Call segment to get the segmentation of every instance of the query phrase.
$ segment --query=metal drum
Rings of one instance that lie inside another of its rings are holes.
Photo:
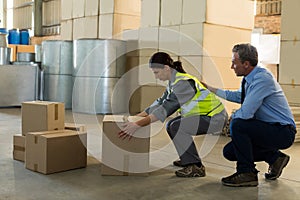
[[[0,47],[2,47],[6,48],[8,43],[8,39],[6,38],[8,38],[8,34],[7,33],[6,34],[4,30],[0,30]]]
[[[10,60],[11,50],[10,48],[2,47],[0,47],[0,65],[8,65],[10,64]]]
[[[74,77],[73,102],[73,112],[100,114],[112,113],[113,111],[117,113],[124,112],[125,108],[125,102],[122,97],[125,96],[125,90],[119,90],[118,94],[118,98],[111,98],[114,92],[115,86],[119,80],[119,78],[83,77]]]
[[[74,67],[73,74],[74,78],[73,97],[73,105],[72,109],[76,112],[104,114],[125,112],[126,106],[124,103],[125,85],[116,89],[115,87],[124,73],[125,73],[126,59],[125,53],[126,53],[126,42],[120,40],[88,39],[74,40]],[[118,98],[112,98],[112,94],[118,89]]]
[[[42,67],[44,70],[46,74],[59,74],[72,75],[73,73],[73,45],[72,41],[71,41],[50,40],[46,41],[42,41]]]
[[[72,96],[73,80],[71,75],[50,74],[44,74],[44,88],[48,88],[44,92],[44,99],[47,100],[59,102],[64,102],[65,104],[65,108],[69,109],[72,108]]]
[[[63,102],[65,103],[65,109],[72,109],[72,97],[73,81],[72,77],[73,71],[73,45],[72,41],[49,40],[42,42],[42,67],[44,74],[44,90],[43,92],[44,100],[50,101]]]

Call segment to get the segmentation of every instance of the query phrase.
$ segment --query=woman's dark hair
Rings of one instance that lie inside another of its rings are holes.
[[[256,48],[250,44],[238,44],[233,47],[232,52],[237,53],[239,56],[240,61],[243,63],[246,61],[249,61],[251,65],[255,67],[257,65],[258,61],[258,53]]]
[[[182,63],[180,61],[176,61],[174,62],[170,56],[170,55],[164,52],[157,52],[150,58],[149,63],[150,68],[164,68],[164,65],[167,65],[172,68],[176,70],[181,73],[186,73],[182,66]]]

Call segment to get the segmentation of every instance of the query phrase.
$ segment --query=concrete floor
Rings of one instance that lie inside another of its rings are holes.
[[[220,181],[221,177],[229,175],[235,172],[235,163],[227,161],[222,157],[222,147],[231,139],[223,136],[200,136],[196,138],[197,146],[202,157],[206,170],[207,176],[202,178],[176,178],[173,171],[180,169],[171,165],[172,161],[177,158],[177,156],[173,146],[167,135],[163,133],[153,136],[151,140],[151,147],[150,164],[153,170],[148,177],[128,176],[101,176],[100,172],[101,148],[101,121],[103,116],[99,115],[97,116],[82,114],[77,114],[70,111],[66,111],[66,122],[73,122],[86,124],[88,131],[88,166],[85,168],[47,175],[42,174],[30,171],[24,167],[24,163],[12,159],[12,153],[13,147],[12,143],[13,135],[17,133],[21,133],[21,120],[20,116],[21,112],[20,108],[2,108],[0,111],[0,200],[12,200],[65,199],[80,200],[99,199],[103,200],[144,199],[209,199],[213,200],[218,199],[262,199],[266,200],[271,199],[283,199],[285,200],[300,199],[300,160],[299,156],[300,148],[300,143],[295,143],[292,147],[284,152],[291,156],[291,161],[285,169],[281,177],[275,181],[266,181],[263,176],[268,167],[266,163],[257,163],[257,167],[260,171],[259,176],[259,187],[237,188],[223,186]]]

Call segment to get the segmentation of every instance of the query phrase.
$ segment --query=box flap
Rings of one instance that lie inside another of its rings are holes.
[[[78,135],[79,136],[87,134],[87,133],[80,132],[74,131],[69,132],[68,130],[67,132],[65,131],[63,132],[53,133],[49,134],[41,135],[41,137],[50,138],[57,138],[61,137],[74,136]]]
[[[103,122],[127,122],[127,116],[123,115],[105,115],[103,119]]]
[[[103,122],[134,122],[139,120],[143,118],[143,117],[138,116],[134,116],[118,115],[105,115],[103,119]]]
[[[21,103],[24,104],[31,104],[46,105],[57,104],[61,102],[57,102],[43,101],[28,101],[26,102]]]

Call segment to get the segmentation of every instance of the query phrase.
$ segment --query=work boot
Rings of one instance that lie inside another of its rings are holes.
[[[175,173],[177,177],[204,177],[206,175],[205,170],[205,168],[202,164],[201,167],[199,167],[195,164],[191,164],[184,167],[185,168],[176,171]]]
[[[243,173],[239,173],[237,172],[230,176],[221,179],[222,183],[222,184],[226,186],[239,187],[257,186],[258,184],[258,180],[257,173],[251,172]]]
[[[269,166],[268,173],[265,173],[265,178],[269,180],[276,180],[282,173],[283,168],[288,164],[290,157],[287,155],[283,153],[281,154],[273,164]]]

